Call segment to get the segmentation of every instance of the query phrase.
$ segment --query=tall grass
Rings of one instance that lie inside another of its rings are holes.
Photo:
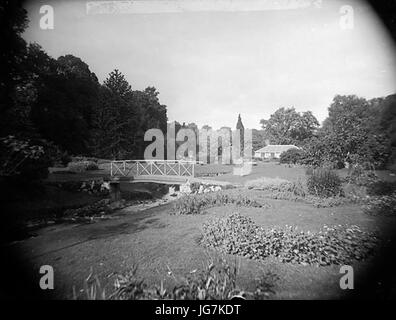
[[[77,295],[74,288],[73,299],[103,300],[101,299],[116,300],[185,300],[225,300],[237,297],[249,299],[267,299],[271,294],[275,294],[274,287],[278,277],[273,273],[269,272],[263,273],[260,277],[256,279],[256,285],[254,291],[241,290],[237,283],[238,277],[240,270],[240,259],[235,259],[233,264],[229,264],[225,258],[218,258],[217,260],[209,259],[202,270],[193,270],[186,275],[178,278],[169,268],[168,275],[171,274],[173,279],[176,283],[171,289],[166,288],[163,281],[156,285],[150,287],[143,278],[139,277],[137,272],[139,268],[135,265],[126,273],[122,275],[117,275],[114,284],[114,291],[110,294],[106,294],[97,277],[91,275],[84,281],[84,286],[81,293]]]

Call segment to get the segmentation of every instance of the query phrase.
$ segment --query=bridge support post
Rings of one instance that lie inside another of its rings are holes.
[[[118,181],[112,181],[109,183],[110,189],[110,201],[113,202],[120,201],[121,199],[121,191],[120,182]]]

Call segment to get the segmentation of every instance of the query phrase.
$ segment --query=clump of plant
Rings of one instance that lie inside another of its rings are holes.
[[[94,180],[86,181],[64,181],[58,182],[48,183],[48,185],[54,185],[64,190],[70,191],[73,192],[86,192],[90,194],[108,195],[109,191],[108,183],[102,180],[104,179],[92,179]]]
[[[270,256],[274,256],[283,262],[298,263],[304,265],[308,264],[320,266],[334,264],[348,264],[355,260],[361,260],[369,256],[374,250],[379,240],[374,234],[363,232],[358,226],[342,226],[330,227],[324,226],[322,230],[316,233],[300,231],[293,227],[264,229],[254,223],[252,219],[236,212],[224,218],[215,218],[208,221],[203,225],[203,235],[201,241],[203,246],[217,249],[224,253],[240,255],[252,259],[263,259]]]
[[[302,150],[298,149],[289,149],[289,150],[282,152],[280,156],[280,163],[289,164],[298,164],[302,158],[303,154]]]
[[[202,214],[207,209],[211,207],[221,206],[228,205],[233,205],[247,207],[255,207],[260,208],[269,205],[264,203],[260,203],[254,199],[248,196],[233,192],[217,191],[219,192],[215,192],[200,194],[194,194],[186,195],[180,198],[174,202],[172,211],[170,212],[173,214]]]
[[[340,178],[334,171],[328,169],[318,168],[317,169],[313,169],[311,174],[307,175],[307,188],[309,193],[316,196],[323,197],[343,196],[344,194],[342,187],[342,182]]]
[[[203,270],[193,270],[185,276],[177,278],[170,269],[167,275],[171,274],[176,283],[169,291],[165,286],[162,280],[160,284],[149,287],[144,278],[139,277],[137,272],[138,268],[135,264],[128,272],[122,275],[117,275],[114,285],[115,289],[111,295],[106,295],[104,288],[102,288],[97,277],[92,277],[92,272],[85,282],[81,293],[78,296],[73,288],[73,295],[74,299],[90,299],[95,300],[100,299],[123,300],[144,300],[148,299],[153,300],[171,299],[176,300],[225,300],[240,297],[248,299],[265,299],[275,293],[274,288],[278,277],[272,272],[263,273],[260,277],[256,279],[256,290],[252,292],[240,289],[237,284],[237,280],[240,268],[236,261],[231,266],[224,258],[220,258],[216,263],[212,260],[209,260]]]
[[[363,205],[363,211],[367,213],[367,214],[376,215],[383,215],[396,216],[396,192],[393,192],[393,193],[389,195],[385,195],[375,196],[369,197],[365,205]]]
[[[33,139],[19,139],[14,136],[10,135],[0,139],[0,177],[19,180],[26,182],[44,179],[48,176],[48,168],[53,162],[49,153],[50,149],[54,147],[44,140]]]
[[[318,208],[323,208],[334,207],[346,204],[353,202],[357,202],[357,199],[350,198],[338,196],[330,197],[322,197],[311,195],[307,195],[304,200],[314,206]]]
[[[303,198],[306,194],[306,188],[304,184],[301,180],[293,181],[289,181],[284,179],[278,178],[274,178],[262,177],[257,179],[248,181],[244,184],[248,189],[252,189],[259,190],[267,192],[270,197],[275,198],[282,198],[299,197]]]
[[[99,169],[97,163],[93,161],[87,160],[83,160],[85,161],[77,161],[69,162],[68,165],[68,170],[74,172],[82,172],[92,170],[97,170]]]
[[[387,181],[378,180],[371,183],[367,186],[367,194],[371,196],[380,196],[391,195],[396,192],[396,183],[394,180],[393,182]]]
[[[366,186],[375,182],[378,180],[378,177],[374,170],[372,166],[366,165],[355,164],[350,168],[347,177],[345,178],[345,182],[355,184],[359,186]]]

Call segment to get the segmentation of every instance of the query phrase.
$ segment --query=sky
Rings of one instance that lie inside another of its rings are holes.
[[[169,121],[194,122],[200,127],[206,124],[216,128],[224,126],[235,128],[239,112],[246,128],[260,128],[260,119],[267,119],[280,107],[295,107],[298,112],[310,110],[321,122],[326,118],[331,101],[336,94],[354,94],[367,98],[378,97],[396,93],[396,63],[395,46],[372,10],[364,1],[302,0],[276,1],[282,4],[293,2],[298,3],[311,1],[313,6],[273,11],[274,0],[262,0],[257,7],[250,2],[250,11],[246,11],[247,5],[239,0],[228,0],[242,11],[224,11],[220,10],[148,13],[153,4],[141,5],[141,13],[132,12],[120,14],[87,14],[86,1],[33,1],[26,4],[30,23],[23,36],[29,42],[37,42],[54,59],[66,54],[72,54],[82,59],[102,82],[115,67],[122,72],[134,90],[140,90],[153,85],[159,92],[160,103],[167,105]],[[54,29],[40,29],[40,6],[50,4],[54,10]],[[353,22],[348,29],[343,28],[346,14],[341,7],[349,4],[353,11]]]

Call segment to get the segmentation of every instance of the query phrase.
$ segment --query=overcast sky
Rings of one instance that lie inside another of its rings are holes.
[[[85,1],[36,1],[27,4],[30,24],[24,35],[26,41],[39,43],[55,59],[61,55],[72,54],[81,58],[102,82],[113,69],[118,68],[126,77],[133,89],[143,89],[148,86],[155,86],[160,93],[160,101],[168,107],[169,121],[194,122],[200,126],[207,124],[215,128],[226,126],[235,127],[239,112],[246,128],[260,128],[259,119],[267,119],[277,108],[294,106],[298,111],[311,110],[321,122],[327,115],[327,110],[335,94],[355,94],[368,98],[388,95],[396,92],[396,63],[393,44],[369,6],[360,1],[337,2],[323,0],[320,8],[306,8],[291,10],[269,10],[250,12],[202,12],[135,14],[90,15],[86,13]],[[51,4],[55,12],[55,23],[53,31],[39,29],[40,5]],[[351,4],[354,14],[354,29],[344,31],[340,26],[340,7],[345,4]]]

